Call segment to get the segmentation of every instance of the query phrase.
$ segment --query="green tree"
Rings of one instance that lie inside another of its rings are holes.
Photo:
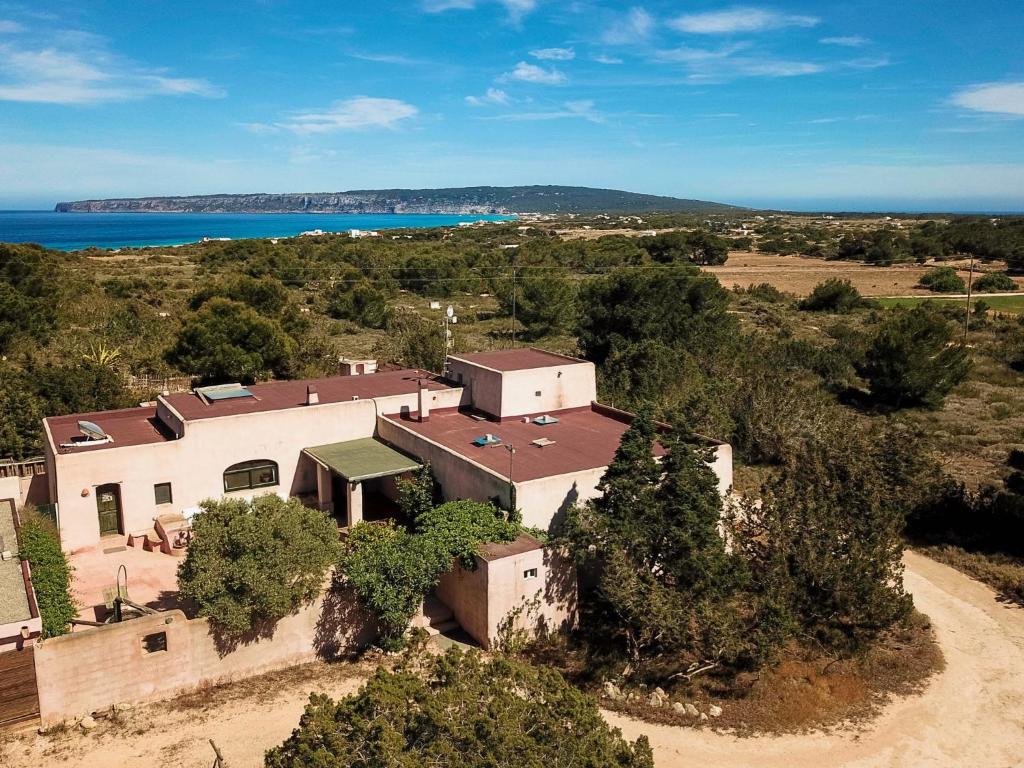
[[[953,267],[937,267],[931,269],[920,278],[919,284],[933,292],[944,293],[963,293],[966,289],[965,283]]]
[[[125,384],[123,376],[108,366],[94,362],[56,366],[48,365],[39,368],[29,367],[29,374],[36,379],[36,388],[39,395],[45,402],[47,415],[55,415],[108,410],[128,407],[134,404]]]
[[[410,521],[414,522],[434,508],[437,497],[435,480],[429,464],[425,464],[414,472],[410,479],[399,477],[396,482],[398,494],[398,505],[404,516]]]
[[[41,422],[45,415],[43,400],[34,393],[29,378],[17,372],[4,368],[0,368],[0,457],[8,457],[20,460],[41,453]]]
[[[631,744],[605,722],[594,700],[567,683],[554,669],[533,666],[501,656],[488,659],[478,652],[450,649],[446,654],[416,662],[406,661],[392,671],[381,667],[358,692],[336,702],[323,695],[313,695],[292,735],[279,747],[266,752],[267,768],[379,768],[419,768],[423,766],[458,766],[462,768],[492,768],[496,766],[564,766],[571,768],[653,768],[653,756],[645,736]]]
[[[276,320],[261,317],[257,311],[242,303],[222,298],[213,298],[204,304],[200,310],[185,320],[174,345],[167,356],[170,363],[208,383],[231,382],[253,383],[259,376],[269,373],[279,376],[288,376],[295,343]]]
[[[340,280],[331,290],[328,301],[328,313],[331,317],[353,321],[367,328],[382,328],[386,326],[390,315],[386,294],[366,279]]]
[[[178,570],[178,585],[182,597],[195,601],[200,615],[209,617],[216,630],[228,637],[239,637],[253,630],[261,631],[316,598],[322,590],[328,569],[336,562],[340,552],[337,527],[326,513],[305,507],[297,498],[285,501],[272,493],[247,501],[243,499],[206,500],[192,521],[193,539]]]
[[[974,290],[980,293],[991,292],[1011,292],[1019,290],[1016,282],[1005,273],[997,272],[990,272],[983,275],[976,280],[973,286]]]
[[[902,584],[902,531],[904,516],[913,497],[913,486],[903,482],[909,465],[890,450],[889,441],[898,436],[881,431],[867,432],[848,417],[838,418],[810,438],[785,467],[780,476],[763,487],[759,501],[748,501],[731,522],[731,542],[749,567],[760,604],[771,607],[765,614],[784,634],[796,630],[843,652],[862,648],[881,631],[908,616],[912,603]]]
[[[578,343],[585,357],[602,366],[616,347],[621,348],[647,340],[659,341],[668,347],[696,351],[712,349],[736,331],[736,322],[727,312],[729,294],[714,277],[691,265],[680,265],[668,268],[618,270],[605,277],[590,281],[581,292]]]
[[[830,278],[815,286],[812,293],[799,302],[798,306],[800,310],[839,313],[847,313],[866,305],[865,301],[859,292],[849,280],[843,280],[836,278]]]
[[[678,654],[688,660],[715,661],[738,656],[749,644],[735,596],[742,577],[739,564],[726,550],[720,531],[722,504],[715,474],[708,465],[709,453],[678,433],[659,434],[647,411],[635,418],[599,485],[601,496],[568,512],[564,539],[580,565],[596,574],[596,586],[586,606],[593,633],[620,638],[634,665],[659,652]],[[660,467],[653,456],[655,436],[667,451]]]
[[[960,344],[953,343],[954,331],[949,322],[937,309],[928,305],[920,305],[910,309],[898,308],[890,311],[879,325],[867,347],[863,361],[858,364],[858,371],[868,384],[872,397],[881,403],[897,408],[913,406],[939,407],[949,392],[966,378],[972,364],[967,352]]]
[[[444,369],[445,353],[444,329],[440,318],[426,318],[409,311],[397,311],[389,317],[386,327],[387,333],[374,347],[375,354],[379,357],[408,367],[422,369],[439,373]],[[456,347],[448,347],[449,351],[457,351]]]
[[[280,315],[288,300],[288,291],[280,281],[270,276],[254,277],[247,275],[233,275],[200,290],[190,299],[190,309],[197,310],[213,297],[225,298],[246,304],[264,316],[273,317]]]
[[[511,279],[501,279],[496,292],[502,312],[510,318],[513,307],[513,288],[515,292],[515,308],[516,320],[525,330],[525,336],[535,339],[548,335],[563,332],[571,326],[575,316],[576,285],[568,271],[559,267],[529,267],[520,271],[514,284]]]

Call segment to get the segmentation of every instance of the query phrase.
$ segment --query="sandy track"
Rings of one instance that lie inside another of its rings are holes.
[[[980,768],[1024,765],[1024,610],[998,603],[990,589],[950,568],[908,552],[906,582],[919,610],[931,616],[948,665],[921,695],[892,702],[872,723],[858,730],[744,739],[705,730],[652,725],[609,713],[607,717],[631,739],[643,733],[650,738],[660,768],[675,766],[713,766],[717,768],[858,768],[939,766]],[[206,739],[215,738],[232,768],[261,765],[264,750],[283,741],[295,727],[310,690],[345,696],[361,683],[357,670],[348,678],[337,667],[313,673],[309,680],[240,700],[212,701],[205,711],[176,710],[172,704],[157,704],[131,711],[128,723],[113,732],[39,737],[32,735],[0,748],[0,765],[61,765],[88,768],[133,768],[160,764],[187,767],[212,765],[212,753]],[[131,735],[136,726],[145,733]]]
[[[650,725],[609,713],[609,719],[631,739],[643,733],[650,738],[659,766],[705,765],[717,768],[820,768],[824,766],[857,768],[941,766],[978,768],[1024,766],[1024,610],[997,602],[991,590],[955,570],[914,553],[906,553],[906,586],[913,593],[917,609],[931,617],[948,666],[921,695],[893,702],[865,728],[853,731],[742,739],[712,732]]]

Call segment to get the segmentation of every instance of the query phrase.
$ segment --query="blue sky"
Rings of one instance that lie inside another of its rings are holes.
[[[699,0],[629,3],[553,0],[418,0],[373,2],[164,2],[8,3],[0,0],[0,208],[49,208],[56,200],[102,196],[548,183],[593,185],[759,206],[807,208],[1024,210],[1024,13],[1018,0],[850,0],[843,2],[722,3]]]

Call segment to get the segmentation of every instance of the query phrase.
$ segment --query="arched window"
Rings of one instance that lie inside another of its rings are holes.
[[[279,483],[278,466],[275,462],[267,460],[255,460],[239,463],[231,466],[225,470],[223,475],[225,492],[229,492],[273,486]]]

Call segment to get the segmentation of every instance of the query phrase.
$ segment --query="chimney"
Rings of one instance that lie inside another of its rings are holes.
[[[418,403],[419,421],[424,422],[429,421],[430,409],[430,401],[431,395],[429,389],[423,386],[421,381],[418,393]]]
[[[307,394],[306,405],[314,405],[319,403],[319,398],[317,389],[315,385],[311,384],[307,386]]]

